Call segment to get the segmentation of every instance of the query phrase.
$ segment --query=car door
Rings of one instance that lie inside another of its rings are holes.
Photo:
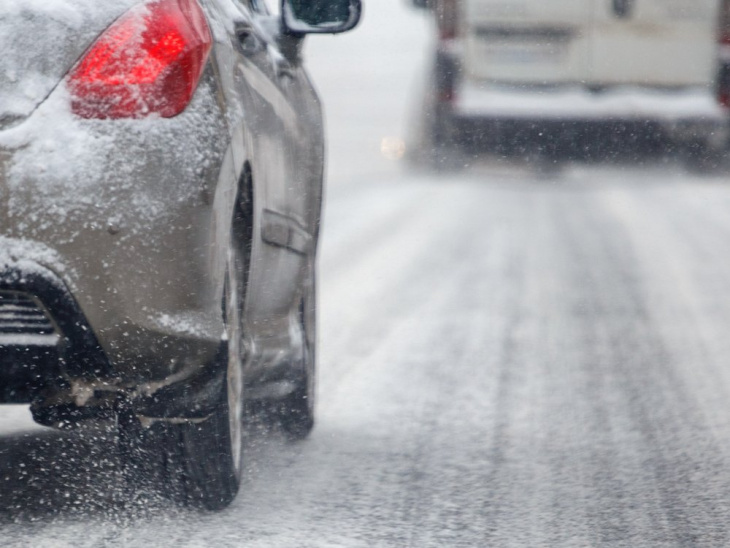
[[[590,30],[592,11],[588,0],[463,0],[461,23],[465,44],[464,73],[471,78],[511,83],[548,84],[583,81],[588,74]]]
[[[594,12],[594,21],[590,47],[590,71],[589,82],[597,85],[610,84],[636,84],[663,86],[712,85],[717,69],[717,41],[719,6],[718,0],[592,0]]]
[[[301,99],[311,88],[300,67],[291,61],[278,49],[278,18],[262,2],[250,2],[247,16],[234,23],[239,42],[236,68],[239,78],[237,83],[248,97],[244,119],[244,138],[250,155],[255,211],[252,257],[249,273],[251,288],[262,288],[261,292],[247,294],[245,315],[249,322],[249,332],[260,341],[286,333],[285,325],[288,321],[312,243],[312,232],[307,215],[312,194],[306,153],[302,150],[308,145],[315,156],[321,157],[316,139],[312,142],[307,138],[313,115],[309,104]]]
[[[324,142],[321,106],[317,95],[305,70],[300,51],[294,51],[284,54],[279,43],[272,41],[270,48],[275,58],[274,65],[278,90],[283,100],[288,106],[281,109],[286,111],[287,130],[283,136],[286,150],[287,177],[284,192],[285,200],[276,206],[276,213],[284,219],[289,228],[289,241],[282,247],[295,254],[301,266],[311,252],[318,228],[321,206],[324,156]],[[279,17],[280,0],[253,0],[259,17]],[[301,49],[301,42],[295,47],[290,41],[289,46]]]

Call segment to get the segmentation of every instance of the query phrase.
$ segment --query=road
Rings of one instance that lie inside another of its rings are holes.
[[[214,515],[176,508],[153,494],[124,509],[118,504],[119,478],[112,439],[99,428],[64,434],[31,425],[24,408],[6,407],[0,415],[0,546],[69,547],[417,547],[730,546],[730,179],[692,176],[672,163],[646,166],[572,162],[546,173],[530,163],[479,158],[464,170],[436,174],[407,167],[381,146],[383,138],[410,143],[408,132],[426,57],[426,23],[399,5],[373,5],[361,34],[310,41],[308,54],[328,108],[331,167],[321,260],[319,422],[309,441],[293,444],[253,426],[246,439],[246,472],[241,493],[229,509]],[[347,63],[369,53],[393,64],[369,59]]]

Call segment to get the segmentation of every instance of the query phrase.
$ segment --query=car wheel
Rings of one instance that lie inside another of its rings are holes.
[[[275,404],[274,409],[275,417],[288,437],[293,440],[300,440],[306,438],[313,428],[314,424],[316,385],[316,280],[315,269],[313,265],[309,267],[309,273],[299,308],[299,319],[301,323],[304,341],[303,363],[295,381],[296,387],[290,394]]]
[[[150,428],[142,428],[138,420],[130,413],[121,413],[118,422],[120,430],[120,452],[127,475],[137,486],[150,478],[160,485],[163,493],[188,505],[214,510],[225,508],[235,497],[241,481],[243,461],[242,454],[243,420],[243,381],[241,357],[243,290],[243,263],[237,251],[231,251],[224,295],[224,312],[227,330],[227,342],[217,359],[220,367],[225,367],[226,372],[211,415],[201,421],[193,420],[176,423],[158,421]]]
[[[229,256],[229,266],[224,297],[227,334],[226,377],[219,395],[219,401],[212,416],[200,423],[192,422],[179,425],[181,442],[185,497],[188,504],[214,510],[224,508],[234,499],[241,481],[243,462],[242,447],[243,443],[243,379],[241,357],[243,294],[243,265],[237,251],[230,251]]]

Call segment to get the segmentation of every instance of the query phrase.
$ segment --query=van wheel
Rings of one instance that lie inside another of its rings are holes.
[[[447,105],[436,104],[430,123],[431,143],[434,149],[441,150],[451,147],[455,145],[455,136],[454,125],[450,109]]]
[[[686,144],[684,148],[684,162],[685,166],[690,173],[710,175],[719,173],[726,165],[727,161],[727,152],[725,148],[715,145],[704,140],[696,140]]]

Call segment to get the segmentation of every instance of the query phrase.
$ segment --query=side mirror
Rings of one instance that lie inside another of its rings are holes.
[[[356,26],[360,19],[362,9],[361,0],[282,0],[282,17],[284,28],[291,33],[296,34],[321,33],[339,33],[347,31]]]

